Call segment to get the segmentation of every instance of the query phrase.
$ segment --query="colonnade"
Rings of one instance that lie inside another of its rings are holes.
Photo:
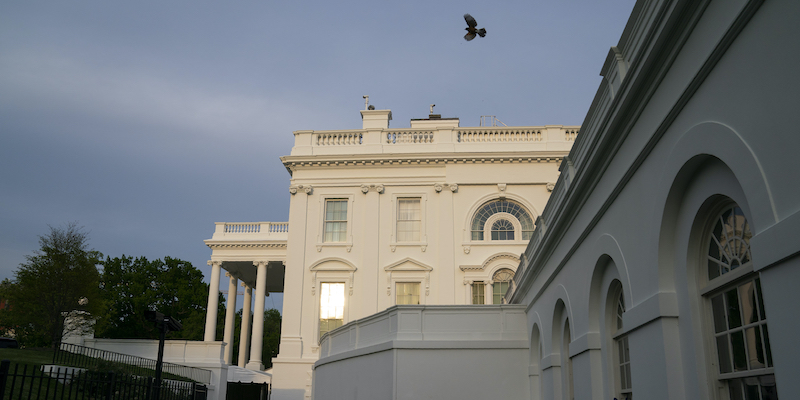
[[[240,332],[239,353],[236,365],[240,367],[258,371],[263,370],[262,354],[263,344],[263,335],[267,275],[267,267],[268,261],[254,261],[253,264],[256,268],[255,297],[255,302],[252,312],[250,307],[252,300],[252,288],[245,281],[239,282],[238,278],[229,272],[225,271],[225,276],[229,279],[228,290],[228,300],[226,305],[223,341],[227,344],[224,350],[224,363],[233,366],[233,346],[238,285],[245,288],[242,321]],[[208,343],[216,340],[216,323],[218,315],[220,278],[222,267],[222,261],[209,261],[211,272],[204,339]],[[251,312],[254,320],[251,328],[250,323]]]

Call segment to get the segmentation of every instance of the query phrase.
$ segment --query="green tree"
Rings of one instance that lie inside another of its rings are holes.
[[[272,358],[277,356],[279,349],[281,324],[282,318],[280,312],[276,309],[269,309],[264,312],[264,331],[262,353],[262,361],[266,368],[272,368]],[[236,363],[239,356],[240,336],[242,321],[242,311],[240,308],[236,314],[234,334],[233,353],[233,362]],[[250,327],[252,323],[253,316],[251,315]]]
[[[96,337],[113,338],[145,338],[154,339],[159,336],[155,325],[145,319],[145,310],[155,310],[181,321],[183,326],[181,331],[167,333],[167,338],[172,339],[202,340],[204,329],[207,304],[208,286],[203,280],[203,274],[189,262],[169,257],[150,261],[143,257],[135,258],[124,256],[107,259],[102,263],[103,267],[101,286],[108,307],[105,315],[95,332]],[[224,310],[224,301],[220,301],[220,310]]]
[[[20,264],[19,269],[15,271],[13,280],[4,282],[2,289],[11,307],[3,312],[5,326],[12,327],[21,345],[32,347],[56,346],[61,340],[64,330],[64,323],[66,314],[73,311],[82,311],[81,316],[76,322],[75,328],[81,330],[91,329],[92,318],[81,318],[88,315],[96,315],[103,307],[99,287],[99,273],[97,267],[102,254],[96,251],[88,249],[88,234],[74,222],[66,224],[63,228],[50,227],[49,234],[39,236],[40,249],[26,257],[27,262]]]

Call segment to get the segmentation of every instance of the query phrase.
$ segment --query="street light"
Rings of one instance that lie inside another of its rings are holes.
[[[161,312],[147,310],[149,311],[145,311],[145,320],[156,323],[159,330],[159,344],[156,368],[155,382],[156,380],[155,392],[153,396],[153,400],[158,400],[160,395],[161,383],[161,377],[163,366],[163,359],[165,336],[167,331],[178,331],[182,329],[182,323],[170,316],[166,316]]]

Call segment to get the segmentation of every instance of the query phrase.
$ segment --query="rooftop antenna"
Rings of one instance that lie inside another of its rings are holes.
[[[481,116],[480,119],[480,126],[483,127],[491,126],[493,127],[498,126],[498,123],[504,126],[508,126],[493,115],[487,115],[485,116]]]
[[[369,95],[365,95],[361,96],[365,99],[365,110],[368,110],[369,108]]]

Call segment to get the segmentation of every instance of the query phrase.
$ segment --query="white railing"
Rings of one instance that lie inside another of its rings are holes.
[[[216,228],[214,236],[219,237],[218,235],[251,235],[255,234],[266,235],[277,235],[278,237],[283,236],[289,232],[289,222],[218,222]]]
[[[565,141],[574,141],[577,137],[579,130],[577,129],[566,129],[565,132]]]
[[[469,143],[504,142],[538,142],[543,140],[541,129],[516,129],[512,128],[508,129],[502,128],[471,128],[467,129],[458,129],[458,141],[462,143]]]
[[[225,223],[224,228],[224,233],[259,233],[261,228],[261,223]]]
[[[434,131],[418,131],[416,132],[390,132],[386,134],[386,144],[406,144],[429,143],[434,143]]]
[[[349,145],[360,145],[363,141],[363,132],[327,132],[325,133],[317,133],[315,144],[317,146],[326,146]]]
[[[269,223],[269,230],[267,230],[271,233],[276,233],[280,232],[281,233],[288,232],[289,230],[289,223],[287,222],[282,222],[276,223],[272,222],[274,223]]]

